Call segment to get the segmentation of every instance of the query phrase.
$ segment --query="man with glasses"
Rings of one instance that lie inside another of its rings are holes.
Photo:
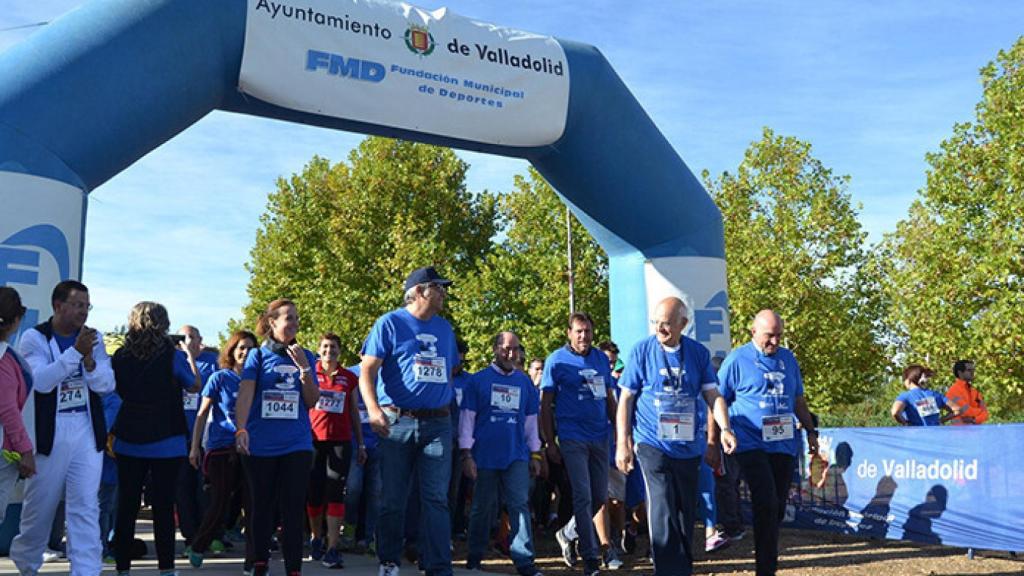
[[[21,353],[32,369],[37,460],[37,475],[27,481],[19,534],[11,544],[10,557],[22,574],[36,574],[40,568],[55,512],[63,494],[65,499],[68,540],[67,555],[71,563],[71,575],[92,575],[100,573],[102,548],[99,527],[98,492],[102,470],[102,452],[106,445],[107,432],[101,395],[111,392],[115,386],[113,371],[100,332],[85,325],[91,307],[87,287],[73,279],[58,283],[52,293],[53,316],[45,322],[24,332],[20,341]]]
[[[432,266],[411,272],[405,283],[405,306],[384,315],[375,322],[363,346],[360,370],[360,392],[366,406],[369,424],[378,436],[382,483],[381,502],[377,525],[378,537],[379,576],[398,576],[410,478],[417,477],[419,485],[422,525],[429,527],[418,542],[423,568],[430,576],[448,576],[452,575],[448,489],[451,472],[452,426],[450,411],[453,395],[452,372],[460,363],[455,335],[449,323],[440,316],[451,281],[440,276]]]
[[[736,457],[751,494],[757,576],[773,576],[777,571],[779,527],[784,514],[796,458],[801,446],[794,419],[798,418],[806,434],[810,454],[817,454],[818,434],[805,400],[801,371],[792,352],[780,345],[784,327],[781,317],[773,311],[766,309],[757,314],[751,327],[752,341],[736,349],[726,358],[718,372],[719,389],[729,406],[729,416],[736,433],[738,445]],[[712,435],[717,433],[712,423]]]
[[[655,576],[670,574],[692,574],[693,557],[692,540],[697,504],[698,474],[706,448],[711,459],[718,457],[718,435],[705,437],[707,406],[721,428],[721,446],[727,454],[734,451],[736,440],[730,428],[727,407],[717,388],[717,380],[708,350],[698,342],[682,335],[687,322],[685,305],[679,298],[669,297],[657,304],[652,321],[656,333],[635,344],[619,383],[620,395],[617,417],[618,443],[616,461],[621,472],[630,473],[634,467],[634,457],[639,459],[648,494],[648,522]]]
[[[572,549],[572,541],[578,537],[580,554],[584,561],[584,576],[597,575],[603,559],[592,519],[608,497],[608,463],[610,420],[614,419],[616,403],[612,388],[613,384],[607,356],[593,346],[593,323],[588,314],[577,312],[570,315],[567,330],[568,344],[552,353],[546,360],[541,385],[542,396],[541,417],[548,459],[555,465],[563,464],[571,484],[573,519],[555,533],[562,552],[563,559],[569,567],[575,565],[575,553]]]

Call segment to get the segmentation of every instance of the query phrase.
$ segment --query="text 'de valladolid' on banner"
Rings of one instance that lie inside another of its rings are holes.
[[[548,145],[559,139],[565,129],[569,91],[569,71],[563,49],[556,39],[466,19],[443,9],[428,11],[405,4],[364,0],[303,0],[302,4],[264,0],[249,0],[244,50],[238,86],[242,92],[281,107],[355,121],[490,144],[523,147]]]

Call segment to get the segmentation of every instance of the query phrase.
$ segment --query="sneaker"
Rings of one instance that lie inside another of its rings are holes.
[[[602,563],[604,568],[610,570],[618,570],[623,566],[623,562],[620,560],[616,551],[613,547],[609,547],[603,554]]]
[[[116,564],[116,560],[114,556],[110,555],[107,555],[103,557],[102,562],[107,565],[112,565]]]
[[[61,558],[61,552],[59,551],[48,548],[46,548],[43,553],[42,557],[44,563],[49,563],[58,562]]]
[[[325,567],[331,569],[342,569],[344,565],[342,554],[337,548],[330,548],[323,557],[322,564]]]
[[[726,533],[725,536],[730,542],[735,542],[740,541],[744,538],[746,533],[745,529],[741,528],[737,533],[731,534]]]
[[[383,563],[379,566],[378,576],[399,576],[399,567],[395,564],[391,562]]]
[[[585,567],[583,572],[584,576],[600,576],[599,565],[599,560],[587,560],[585,563]]]
[[[562,558],[567,567],[571,568],[575,566],[577,559],[576,553],[571,541],[566,537],[561,529],[558,529],[555,534],[556,540],[561,550]]]
[[[716,531],[712,536],[706,539],[705,546],[705,552],[709,553],[727,547],[730,543],[730,539],[721,533]]]
[[[231,542],[241,543],[245,543],[245,537],[240,529],[236,528],[229,529],[225,533],[225,539]]]
[[[320,561],[324,556],[324,544],[322,538],[312,538],[309,543],[310,551],[310,557],[315,561]]]
[[[211,541],[208,549],[210,553],[216,554],[220,554],[224,552],[227,548],[226,543],[218,539],[215,539]]]
[[[269,565],[264,562],[259,562],[254,564],[251,574],[254,576],[269,576]]]
[[[199,568],[203,565],[204,556],[202,553],[194,551],[190,546],[185,549],[185,554],[188,559],[190,564],[195,568]]]

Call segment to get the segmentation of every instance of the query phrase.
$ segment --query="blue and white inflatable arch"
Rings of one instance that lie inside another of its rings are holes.
[[[613,338],[626,348],[648,333],[648,310],[665,294],[683,294],[692,306],[694,335],[716,354],[730,349],[721,213],[598,50],[591,46],[476,22],[441,9],[433,11],[377,0],[305,0],[301,2],[256,0],[95,0],[60,18],[24,42],[0,54],[0,266],[0,284],[17,286],[37,318],[49,313],[49,290],[59,279],[81,275],[87,193],[215,109],[527,159],[547,179],[606,250],[610,258]]]

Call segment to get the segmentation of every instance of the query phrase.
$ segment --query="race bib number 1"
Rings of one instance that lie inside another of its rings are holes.
[[[299,391],[266,390],[262,393],[261,412],[262,419],[281,419],[294,420],[298,418],[299,396]]]
[[[446,359],[443,357],[430,357],[421,355],[417,355],[414,360],[414,377],[416,382],[439,383],[447,383],[448,379],[447,376]]]
[[[794,424],[792,414],[780,414],[782,415],[764,416],[762,422],[762,439],[766,442],[772,442],[792,439],[794,436]]]
[[[693,412],[687,413],[661,413],[658,415],[659,419],[658,431],[660,440],[667,441],[681,441],[690,442],[694,440],[695,421]]]

